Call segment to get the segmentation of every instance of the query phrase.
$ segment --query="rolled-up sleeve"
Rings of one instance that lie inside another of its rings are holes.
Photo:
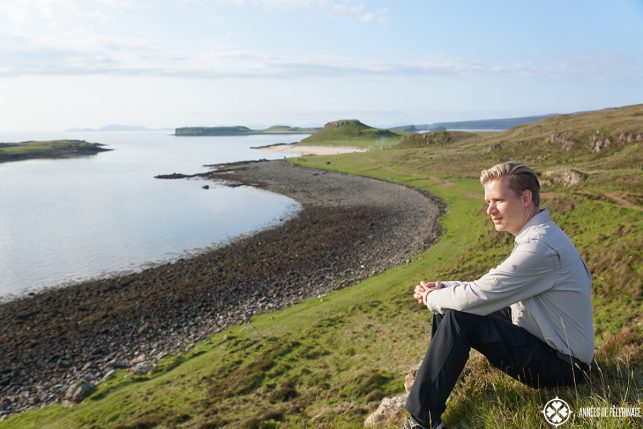
[[[555,278],[558,261],[558,254],[552,249],[545,245],[534,242],[527,242],[522,244],[518,244],[510,256],[501,264],[476,281],[467,282],[457,281],[451,281],[443,282],[445,287],[430,293],[427,297],[426,302],[427,308],[434,313],[444,313],[448,308],[478,315],[487,315],[512,304],[543,292],[554,285]]]

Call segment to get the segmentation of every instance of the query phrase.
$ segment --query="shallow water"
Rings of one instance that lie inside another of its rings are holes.
[[[283,158],[285,154],[260,152],[249,148],[256,146],[299,141],[303,135],[220,137],[176,137],[164,132],[75,132],[26,134],[0,134],[0,142],[71,138],[106,144],[111,151],[84,158],[22,161],[0,164],[0,296],[19,294],[66,282],[106,275],[114,272],[140,269],[151,264],[174,259],[192,251],[223,243],[233,238],[269,226],[294,215],[300,208],[298,203],[284,196],[249,187],[228,188],[201,179],[162,180],[152,178],[159,174],[179,173],[192,174],[209,170],[202,165],[245,160]],[[201,189],[207,183],[209,190]]]

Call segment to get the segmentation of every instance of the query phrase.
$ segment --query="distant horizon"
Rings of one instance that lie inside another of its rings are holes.
[[[27,133],[32,132],[36,133],[57,132],[103,132],[172,131],[177,128],[186,127],[226,127],[245,126],[251,129],[256,130],[266,129],[273,126],[287,126],[305,128],[320,128],[329,122],[345,119],[356,119],[372,127],[385,129],[413,125],[428,125],[444,123],[501,120],[517,119],[542,116],[574,114],[592,111],[597,111],[629,106],[629,104],[621,106],[608,106],[595,109],[567,112],[554,112],[540,113],[528,115],[518,115],[498,117],[493,117],[479,118],[481,117],[445,120],[409,122],[405,122],[387,125],[369,123],[355,116],[329,119],[321,123],[300,124],[283,121],[268,124],[256,123],[234,123],[190,124],[175,126],[168,126],[150,127],[143,124],[121,123],[108,123],[95,128],[78,126],[64,129],[34,130],[0,130],[1,133]],[[107,127],[116,127],[143,128],[139,130],[106,130]],[[643,104],[643,103],[635,103],[630,105]]]

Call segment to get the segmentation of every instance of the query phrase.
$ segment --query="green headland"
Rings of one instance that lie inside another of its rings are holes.
[[[259,130],[251,129],[245,126],[237,126],[199,127],[180,127],[175,129],[175,135],[180,136],[232,136],[251,135],[274,134],[308,134],[313,133],[319,130],[319,128],[308,128],[294,127],[283,125],[276,125],[265,129]]]
[[[474,428],[521,428],[546,427],[541,412],[545,403],[556,396],[568,402],[574,411],[584,407],[641,407],[643,400],[643,303],[641,266],[643,243],[643,104],[580,114],[555,116],[500,133],[438,134],[419,139],[415,137],[368,152],[329,156],[314,156],[290,159],[295,164],[365,176],[407,185],[438,196],[447,203],[447,212],[441,220],[442,234],[434,245],[407,264],[320,298],[310,299],[297,306],[254,318],[251,322],[214,335],[187,354],[165,357],[149,376],[129,376],[124,370],[103,384],[88,399],[70,408],[54,405],[12,416],[0,423],[1,428],[171,428],[359,428],[384,397],[404,392],[403,379],[409,367],[418,363],[425,352],[430,331],[430,315],[411,298],[412,286],[424,279],[476,279],[501,261],[512,249],[512,238],[495,232],[487,218],[478,177],[480,170],[505,160],[525,161],[542,174],[544,207],[550,208],[553,219],[570,235],[593,273],[593,297],[596,349],[596,361],[589,379],[575,387],[555,389],[532,389],[495,370],[478,354],[474,352],[450,399],[444,420],[447,427]],[[587,419],[574,415],[573,427],[640,428],[640,418]],[[332,144],[333,127],[325,128],[324,144]],[[356,134],[377,133],[354,123]],[[393,419],[381,427],[397,428],[401,421]]]
[[[0,143],[0,162],[15,161],[31,159],[42,159],[65,158],[93,155],[97,153],[111,150],[103,147],[104,145],[96,143],[91,143],[81,140],[53,140],[51,141],[30,141],[18,143]]]

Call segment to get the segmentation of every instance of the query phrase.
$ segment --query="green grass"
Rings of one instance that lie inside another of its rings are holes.
[[[492,142],[467,140],[437,147],[408,149],[393,148],[336,156],[318,156],[293,159],[293,163],[378,178],[431,192],[447,202],[447,212],[441,220],[442,236],[430,249],[416,256],[412,262],[321,298],[310,299],[297,306],[254,318],[251,323],[216,334],[187,354],[165,358],[150,377],[128,377],[122,372],[82,403],[67,409],[57,405],[13,416],[0,423],[1,428],[142,428],[146,427],[179,428],[361,427],[365,416],[376,408],[381,398],[403,392],[403,377],[409,367],[419,362],[425,351],[430,330],[430,314],[410,297],[412,286],[422,279],[473,279],[502,260],[511,249],[511,237],[495,233],[485,216],[477,172],[497,161]],[[553,148],[548,159],[532,162],[537,171],[571,168],[591,172],[585,186],[569,187],[555,183],[545,189],[543,205],[552,209],[552,216],[571,237],[587,261],[594,276],[593,295],[598,364],[588,381],[568,389],[530,389],[490,367],[480,355],[474,352],[449,401],[444,423],[451,427],[474,428],[496,427],[515,428],[548,427],[539,411],[556,395],[570,403],[573,410],[590,406],[642,406],[643,306],[641,302],[641,221],[640,192],[629,184],[640,180],[641,170],[609,166],[627,147],[596,157],[592,154],[573,154]],[[640,428],[641,419],[575,419],[573,427]],[[640,157],[640,145],[628,157]]]

